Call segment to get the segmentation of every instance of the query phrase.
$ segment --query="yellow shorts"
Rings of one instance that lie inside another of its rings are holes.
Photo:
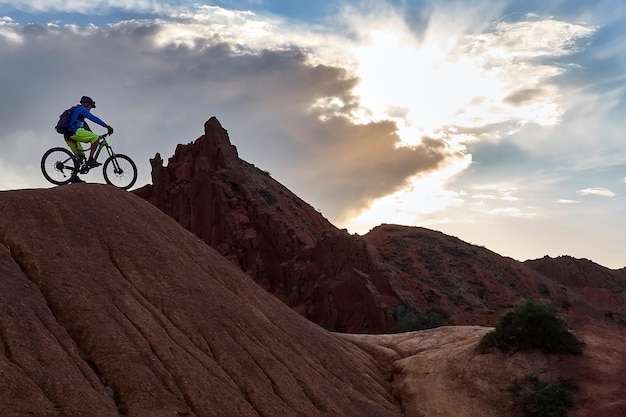
[[[83,128],[79,128],[69,139],[65,139],[68,145],[74,154],[83,153],[81,142],[89,143],[93,143],[97,141],[100,136]]]

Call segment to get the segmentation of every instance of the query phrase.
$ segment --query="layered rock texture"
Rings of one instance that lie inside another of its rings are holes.
[[[205,417],[253,416],[458,417],[518,417],[520,408],[508,391],[520,379],[532,374],[548,382],[571,377],[578,385],[571,417],[622,417],[626,411],[625,389],[626,335],[589,320],[576,326],[577,335],[587,343],[583,356],[557,356],[534,352],[477,354],[477,342],[491,328],[479,326],[449,327],[392,335],[334,334],[307,320],[261,288],[235,265],[148,203],[134,195],[103,185],[79,184],[51,189],[0,192],[0,343],[0,415],[8,417],[44,416]],[[89,221],[76,213],[89,213]]]
[[[547,258],[534,262],[522,263],[433,230],[393,225],[380,225],[364,236],[352,235],[335,227],[318,212],[275,180],[266,172],[240,159],[226,131],[214,117],[205,123],[205,134],[192,143],[178,146],[165,167],[160,154],[151,160],[153,184],[135,191],[229,259],[264,288],[300,314],[328,329],[349,332],[385,332],[396,325],[397,309],[402,306],[418,314],[435,314],[447,324],[492,325],[500,315],[527,297],[551,300],[565,311],[619,327],[626,325],[626,269],[614,271],[583,260],[554,260]]]
[[[132,194],[104,186],[82,184],[46,190],[0,192],[0,272],[0,416],[124,416],[131,417],[200,416],[231,417],[252,416],[401,416],[401,408],[393,397],[385,370],[369,355],[351,343],[305,320],[259,287],[234,265],[151,205]],[[77,213],[89,213],[88,221]]]

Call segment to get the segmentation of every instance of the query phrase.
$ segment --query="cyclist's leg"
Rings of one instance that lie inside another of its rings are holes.
[[[92,159],[95,152],[96,148],[93,144],[97,142],[99,138],[98,135],[82,128],[79,128],[70,138],[71,140],[76,141],[77,145],[82,151],[82,147],[79,142],[89,143],[92,145],[90,150],[90,154],[89,158]]]
[[[67,138],[65,140],[68,146],[75,155],[84,155],[84,152],[81,144],[75,140],[74,140]]]

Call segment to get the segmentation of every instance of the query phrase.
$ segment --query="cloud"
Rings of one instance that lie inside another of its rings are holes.
[[[433,171],[448,161],[462,157],[444,141],[430,138],[412,147],[396,147],[400,140],[395,121],[384,120],[353,124],[346,115],[361,105],[353,90],[357,80],[342,67],[315,63],[307,50],[287,43],[280,45],[258,40],[267,37],[266,27],[245,14],[221,11],[211,8],[202,11],[219,15],[209,24],[195,24],[206,17],[194,15],[189,24],[151,20],[122,22],[102,28],[31,24],[26,26],[6,25],[10,36],[0,39],[0,50],[4,63],[0,71],[0,80],[5,102],[0,120],[6,132],[22,131],[27,119],[33,121],[31,134],[21,139],[26,146],[37,144],[40,153],[60,139],[52,130],[58,114],[84,94],[94,97],[99,104],[95,114],[115,127],[121,149],[142,164],[140,181],[149,182],[148,158],[159,152],[165,155],[178,143],[185,143],[199,136],[204,121],[214,114],[231,133],[231,139],[238,148],[241,156],[271,171],[275,177],[311,202],[326,201],[325,214],[335,216],[346,207],[359,205],[402,188],[412,176]],[[25,147],[2,162],[4,169],[20,171],[20,159],[33,158]],[[342,104],[333,112],[313,105],[326,97]],[[4,150],[10,138],[16,138],[14,133],[0,138]],[[234,25],[227,31],[217,30],[225,22]],[[35,183],[44,184],[33,169]],[[28,64],[36,56],[37,65]],[[237,33],[247,39],[234,39]]]
[[[578,42],[593,33],[593,28],[550,19],[524,18],[516,22],[496,20],[498,8],[436,8],[420,29],[391,7],[378,14],[361,10],[345,15],[339,29],[290,24],[282,20],[213,6],[182,7],[161,3],[160,19],[128,20],[105,26],[63,26],[56,24],[17,25],[5,18],[0,25],[0,53],[3,57],[0,78],[4,99],[0,122],[8,134],[0,139],[3,144],[30,122],[30,134],[21,139],[26,146],[15,151],[18,155],[0,157],[5,168],[18,173],[23,160],[32,159],[32,148],[42,151],[57,138],[50,128],[61,110],[85,94],[93,96],[99,104],[96,114],[115,127],[120,148],[140,162],[140,182],[150,182],[148,159],[158,152],[165,156],[178,143],[188,142],[201,134],[202,123],[214,114],[229,131],[241,157],[271,172],[273,176],[334,220],[362,211],[375,201],[386,198],[411,202],[399,211],[408,214],[421,200],[420,211],[432,212],[465,202],[461,192],[447,189],[451,180],[472,166],[468,142],[499,141],[529,125],[550,126],[560,122],[559,87],[552,81],[567,69],[550,60],[576,52]],[[110,4],[139,11],[150,8],[150,1]],[[497,191],[494,195],[498,200],[517,201],[511,192]],[[44,184],[34,170],[32,184]]]
[[[537,100],[546,95],[546,91],[541,88],[528,88],[515,91],[508,96],[504,98],[504,102],[511,104],[515,106],[521,106],[525,103]]]
[[[605,197],[610,198],[612,198],[616,196],[616,194],[608,189],[604,188],[585,188],[587,189],[579,190],[578,192],[579,194],[584,196],[593,195]]]
[[[479,194],[474,194],[470,197],[473,199],[482,200],[488,200],[513,201],[517,201],[520,199],[512,195],[519,190],[516,188],[508,188],[498,184],[488,184],[484,185],[476,185],[471,188],[486,191],[493,191],[492,193],[486,194],[485,193]]]
[[[567,199],[560,199],[556,201],[559,204],[576,204],[580,203],[580,201]]]
[[[475,194],[471,196],[472,199],[487,200],[496,200],[498,197],[494,195],[488,194]]]
[[[142,12],[161,13],[170,12],[180,7],[183,2],[175,1],[127,0],[74,0],[70,1],[64,0],[0,0],[0,6],[7,6],[11,9],[31,13],[61,12],[66,13],[83,13],[86,11],[94,15],[110,13],[112,9],[136,12]]]
[[[578,40],[592,35],[597,28],[587,26],[549,18],[544,19],[528,14],[525,19],[518,21],[508,21],[504,20],[496,23],[492,32],[477,36],[474,45],[474,49],[484,55],[489,57],[495,61],[502,59],[513,58],[521,59],[562,56],[571,54],[579,49]]]
[[[490,211],[490,214],[496,215],[507,216],[512,216],[516,217],[524,215],[523,214],[520,209],[512,207],[504,207],[506,208],[501,208],[495,209]]]

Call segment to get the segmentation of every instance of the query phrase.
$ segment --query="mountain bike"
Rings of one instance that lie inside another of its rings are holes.
[[[76,180],[77,174],[87,174],[92,168],[87,165],[84,153],[80,153],[76,155],[66,148],[58,147],[54,147],[45,152],[41,160],[41,169],[44,176],[48,181],[56,185],[64,185]],[[102,166],[104,178],[107,184],[126,190],[133,186],[137,178],[137,169],[135,164],[131,158],[122,154],[116,154],[106,139],[109,134],[104,134],[99,137],[99,141],[91,146],[98,146],[94,154],[94,158],[97,162],[103,148],[109,156]]]

